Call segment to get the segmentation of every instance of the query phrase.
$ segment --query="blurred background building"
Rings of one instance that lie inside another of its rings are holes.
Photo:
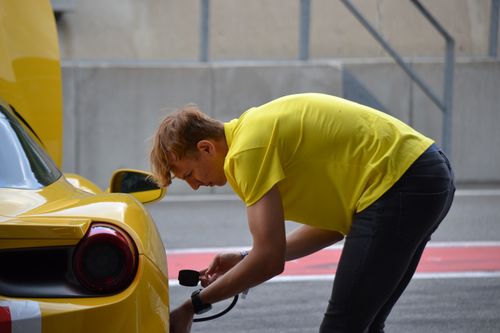
[[[224,121],[236,117],[248,108],[287,94],[310,91],[329,93],[364,103],[396,116],[433,138],[450,153],[459,183],[500,183],[500,62],[498,42],[499,0],[333,0],[52,0],[57,19],[63,68],[65,119],[64,170],[70,172],[79,172],[104,187],[113,170],[120,167],[148,169],[149,139],[166,109],[178,107],[191,102],[197,103],[208,114]],[[170,191],[180,194],[189,192],[185,185],[176,183]],[[227,193],[228,189],[201,189],[201,193]]]

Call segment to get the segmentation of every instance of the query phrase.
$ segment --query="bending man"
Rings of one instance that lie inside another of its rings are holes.
[[[207,287],[170,313],[173,333],[189,332],[194,312],[201,312],[210,304],[233,296],[282,273],[286,261],[305,256],[346,238],[320,332],[383,332],[385,320],[412,277],[428,240],[448,212],[454,196],[453,174],[449,162],[433,141],[395,118],[366,106],[328,95],[310,93],[286,96],[246,111],[237,119],[224,123],[210,118],[191,105],[166,116],[156,133],[151,154],[152,170],[161,186],[168,186],[174,177],[184,180],[195,190],[202,186],[221,186],[228,182],[247,207],[248,226],[254,241],[249,255],[243,258],[239,253],[219,254],[207,269],[202,271],[203,284]],[[288,236],[285,232],[285,219],[304,224]]]

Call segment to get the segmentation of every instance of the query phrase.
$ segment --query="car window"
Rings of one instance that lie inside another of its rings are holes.
[[[39,189],[52,183],[61,177],[61,173],[50,158],[38,144],[30,137],[14,116],[0,105],[0,188]]]

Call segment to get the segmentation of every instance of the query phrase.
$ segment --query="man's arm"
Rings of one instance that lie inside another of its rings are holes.
[[[281,273],[284,268],[286,248],[286,235],[284,221],[283,209],[281,203],[281,195],[276,185],[253,205],[247,208],[248,224],[253,240],[253,245],[249,255],[227,272],[203,290],[200,294],[201,299],[206,303],[214,303],[230,297],[261,283]],[[211,272],[210,267],[206,272],[208,275],[215,272]]]
[[[291,233],[287,236],[286,253],[286,261],[292,260],[306,256],[342,240],[345,237],[340,233],[336,231],[320,229],[306,225],[303,225]]]
[[[284,268],[285,260],[290,260],[304,256],[341,240],[343,236],[337,232],[323,230],[307,226],[301,227],[286,237],[283,209],[281,203],[281,195],[276,185],[256,203],[247,208],[248,222],[253,239],[253,245],[249,255],[220,277],[210,284],[200,293],[200,297],[204,303],[214,303],[226,299],[263,282],[281,273]],[[192,308],[190,301],[186,301],[181,307],[191,312]],[[218,273],[213,271],[209,267],[206,271],[207,275]]]

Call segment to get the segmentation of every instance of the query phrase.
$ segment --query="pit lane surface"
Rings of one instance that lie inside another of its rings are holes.
[[[426,251],[418,272],[397,304],[387,322],[387,332],[500,332],[500,279],[498,272],[500,233],[500,191],[496,188],[465,188],[458,191],[451,212],[434,235]],[[297,267],[302,273],[304,269],[315,271],[296,275],[286,274],[251,290],[247,298],[238,302],[236,308],[222,318],[209,322],[193,324],[193,332],[299,332],[304,333],[317,331],[330,294],[336,257],[341,249],[335,246],[318,254],[317,262],[309,258]],[[160,230],[168,253],[171,277],[175,280],[175,269],[204,267],[210,260],[214,248],[218,250],[249,248],[252,241],[247,230],[244,207],[232,196],[219,195],[215,197],[171,197],[150,208]],[[178,305],[190,295],[192,288],[179,287],[172,283],[170,294],[172,307]],[[287,221],[287,229],[291,230],[297,226]],[[319,270],[326,270],[326,274],[319,274]],[[189,254],[195,257],[182,257]]]

